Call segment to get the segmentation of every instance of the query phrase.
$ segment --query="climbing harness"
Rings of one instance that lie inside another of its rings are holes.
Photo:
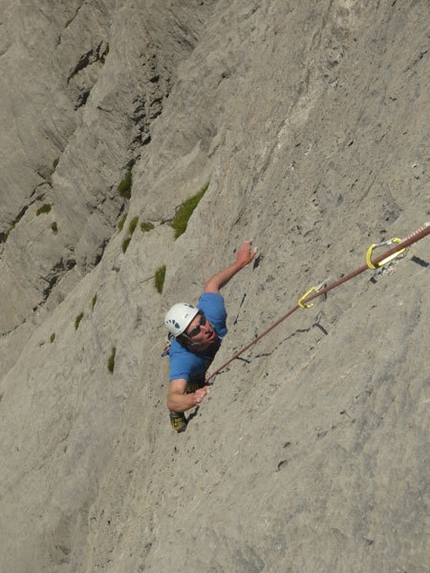
[[[426,222],[424,225],[408,236],[403,240],[395,238],[383,243],[374,244],[370,246],[366,253],[366,264],[331,284],[327,285],[328,279],[322,283],[317,287],[313,287],[306,292],[298,301],[296,306],[291,309],[283,316],[248,344],[235,354],[226,362],[206,378],[206,384],[235,360],[300,308],[307,309],[312,307],[311,301],[348,281],[369,269],[377,269],[387,264],[405,252],[406,248],[430,234],[430,222]],[[377,257],[372,259],[374,249],[385,245],[392,245],[390,249]]]

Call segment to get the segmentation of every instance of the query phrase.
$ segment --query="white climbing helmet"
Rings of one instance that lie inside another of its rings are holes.
[[[168,311],[165,317],[165,325],[170,333],[175,337],[176,337],[183,333],[199,311],[198,307],[185,303],[177,303]]]

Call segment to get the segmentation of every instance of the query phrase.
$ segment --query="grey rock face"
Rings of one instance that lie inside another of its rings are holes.
[[[242,240],[252,238],[259,249],[258,266],[246,268],[224,288],[229,330],[212,369],[216,369],[298,303],[299,297],[326,278],[333,281],[363,265],[368,246],[386,239],[406,236],[429,218],[429,114],[428,1],[364,3],[347,0],[317,2],[203,1],[149,2],[39,2],[37,7],[4,0],[1,5],[1,121],[0,252],[1,460],[0,573],[53,573],[213,571],[398,572],[429,573],[428,517],[429,290],[430,238],[423,239],[387,268],[366,272],[322,297],[310,309],[297,311],[221,373],[184,434],[175,435],[170,428],[165,402],[168,383],[168,360],[160,356],[164,344],[163,315],[175,301],[196,301],[206,278],[231,262]],[[183,236],[175,240],[169,223],[182,202],[210,183]],[[154,275],[163,264],[167,269],[162,296],[154,289]],[[119,194],[118,185],[132,173],[131,196]]]
[[[152,12],[144,6],[125,5],[117,9],[115,3],[98,2],[65,9],[50,2],[34,11],[11,4],[6,12],[13,39],[21,21],[28,27],[33,49],[26,49],[28,40],[21,29],[10,49],[4,48],[4,75],[8,78],[2,99],[4,114],[14,121],[4,121],[12,130],[4,135],[3,172],[7,178],[2,187],[3,218],[2,295],[6,307],[1,313],[1,328],[3,333],[9,332],[27,319],[34,309],[45,303],[58,282],[76,265],[83,276],[98,263],[122,212],[128,209],[128,200],[118,194],[118,186],[150,140],[149,126],[161,112],[163,99],[168,95],[178,62],[189,53],[201,22],[192,15],[185,25],[181,42],[178,27],[187,12],[182,7],[174,22],[172,7]],[[167,20],[163,28],[169,40],[159,47],[159,34],[152,20]],[[7,72],[9,60],[19,69],[18,77]],[[12,140],[16,155],[6,151]],[[31,252],[37,236],[37,254]],[[18,286],[15,275],[19,270],[21,275]],[[173,26],[174,34],[171,40],[169,31]]]

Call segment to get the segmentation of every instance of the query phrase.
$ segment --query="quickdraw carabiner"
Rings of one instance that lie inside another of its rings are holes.
[[[402,242],[402,239],[398,238],[394,238],[390,240],[382,243],[374,244],[370,246],[366,253],[366,264],[369,269],[376,269],[383,266],[387,264],[393,260],[400,255],[403,254],[406,249],[406,247],[392,254],[391,255],[375,264],[372,261],[373,249],[386,245],[389,245]]]

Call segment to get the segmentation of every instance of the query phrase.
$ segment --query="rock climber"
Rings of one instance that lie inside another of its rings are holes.
[[[255,257],[257,249],[251,249],[252,241],[245,241],[237,251],[235,260],[231,265],[217,273],[205,283],[203,293],[199,298],[196,306],[185,303],[175,304],[167,313],[165,317],[165,323],[172,341],[168,352],[170,360],[170,382],[167,399],[167,406],[169,410],[172,427],[178,432],[185,431],[188,420],[183,412],[200,405],[210,388],[205,382],[206,373],[221,345],[221,340],[227,333],[226,321],[227,315],[220,289],[227,284],[232,277],[251,262]]]

